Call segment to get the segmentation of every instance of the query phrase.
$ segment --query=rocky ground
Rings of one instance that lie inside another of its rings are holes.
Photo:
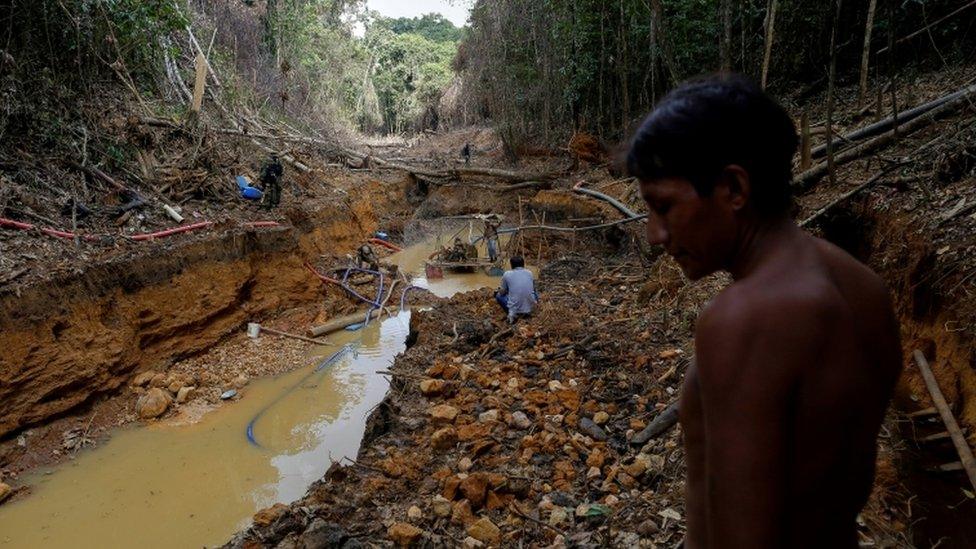
[[[624,257],[601,261],[581,255],[552,260],[540,273],[544,304],[537,315],[510,328],[501,320],[487,290],[465,294],[415,317],[418,342],[399,357],[389,372],[395,382],[388,398],[371,419],[362,449],[355,463],[337,464],[298,502],[290,506],[279,505],[256,514],[254,525],[230,542],[229,547],[415,546],[489,546],[672,547],[683,538],[683,467],[680,428],[645,430],[676,400],[682,374],[692,356],[688,332],[700,307],[724,281],[717,277],[696,285],[684,284],[674,263],[662,260],[647,270]],[[889,546],[906,546],[890,520],[899,513],[881,500],[890,492],[879,485],[861,530],[863,540]]]

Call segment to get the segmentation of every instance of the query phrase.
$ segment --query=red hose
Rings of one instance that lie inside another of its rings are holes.
[[[305,263],[305,267],[314,275],[324,282],[335,284],[341,286],[341,282],[333,278],[323,275],[313,268],[309,263]]]
[[[402,251],[402,248],[384,240],[377,238],[370,238],[367,242],[380,245],[396,252]]]
[[[0,218],[0,227],[4,227],[25,230],[37,229],[41,232],[48,235],[61,238],[72,239],[77,236],[84,240],[95,240],[98,238],[93,235],[76,235],[75,233],[48,228],[39,228],[31,224],[19,222],[4,218]]]
[[[135,241],[151,240],[152,239],[164,237],[195,230],[211,226],[214,222],[205,221],[197,223],[155,232],[133,235],[128,237]]]
[[[214,222],[205,221],[150,233],[146,233],[129,236],[132,241],[142,241],[165,237],[212,226]],[[58,230],[50,228],[39,228],[32,224],[20,222],[5,218],[0,218],[0,227],[24,230],[37,229],[41,232],[50,236],[69,239],[75,238],[76,234],[72,232]],[[281,225],[277,222],[273,221],[247,222],[243,225],[253,228],[275,227]],[[82,239],[89,241],[99,240],[99,235],[76,235]]]

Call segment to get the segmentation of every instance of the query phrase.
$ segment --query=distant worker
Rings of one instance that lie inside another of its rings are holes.
[[[269,161],[264,167],[262,171],[260,180],[262,184],[265,195],[265,205],[269,210],[275,207],[280,203],[281,187],[281,179],[283,175],[283,167],[279,159],[277,154],[272,154]]]
[[[359,269],[366,269],[374,271],[379,271],[379,261],[372,247],[368,244],[364,244],[357,250],[357,261]]]
[[[524,259],[520,256],[513,256],[510,261],[512,269],[504,273],[500,287],[495,293],[495,298],[507,316],[508,323],[513,324],[518,317],[531,315],[538,302],[538,295],[535,288],[533,274],[525,268]]]
[[[499,234],[498,232],[500,221],[496,218],[485,219],[483,237],[486,243],[489,260],[492,262],[496,261],[498,257],[498,250]]]
[[[471,148],[470,143],[466,143],[462,149],[461,155],[465,162],[465,165],[469,165],[471,157]]]

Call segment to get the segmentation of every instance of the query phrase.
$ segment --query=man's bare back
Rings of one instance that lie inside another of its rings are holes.
[[[878,277],[837,247],[792,228],[777,242],[766,243],[772,248],[762,264],[725,290],[701,316],[696,336],[697,365],[687,374],[680,408],[688,463],[689,547],[857,547],[855,519],[870,493],[875,457],[875,440],[901,366],[898,334],[887,292]]]
[[[726,75],[685,84],[666,96],[637,132],[627,158],[629,172],[640,180],[640,192],[648,207],[647,239],[663,247],[692,281],[722,270],[735,279],[700,315],[695,334],[696,364],[687,371],[680,406],[687,462],[686,509],[686,548],[857,547],[856,516],[867,500],[873,482],[877,435],[902,365],[898,328],[888,293],[878,276],[845,252],[804,232],[790,219],[792,163],[798,141],[791,117],[751,81]]]

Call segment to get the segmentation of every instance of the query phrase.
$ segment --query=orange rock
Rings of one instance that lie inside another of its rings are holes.
[[[457,476],[452,476],[447,478],[444,482],[442,493],[443,497],[449,500],[454,500],[458,491],[461,481]]]
[[[562,389],[555,392],[556,396],[561,405],[570,410],[576,410],[580,405],[580,397],[578,392],[574,389]]]
[[[458,427],[457,432],[458,439],[462,441],[468,441],[485,438],[492,430],[495,424],[477,423],[473,423]]]
[[[489,518],[483,517],[467,527],[467,534],[473,538],[486,544],[498,546],[501,542],[501,531]]]
[[[488,483],[488,477],[485,473],[479,472],[470,475],[460,483],[460,490],[463,495],[470,503],[473,509],[478,509],[482,507],[485,502]]]
[[[453,427],[445,427],[432,434],[431,438],[431,442],[434,448],[440,450],[445,450],[457,445],[458,433]]]
[[[524,394],[524,400],[528,402],[537,406],[541,406],[546,405],[550,402],[551,397],[549,393],[536,390],[532,390],[534,391],[529,391]]]
[[[452,423],[457,417],[460,411],[456,407],[446,404],[440,404],[429,409],[429,414],[435,423]]]
[[[498,489],[506,485],[508,481],[508,477],[506,475],[498,473],[488,473],[488,479],[489,485],[491,489]]]
[[[455,503],[453,509],[451,517],[451,522],[458,525],[467,526],[473,523],[477,520],[472,511],[471,504],[466,500],[462,500],[459,502]]]
[[[404,475],[405,471],[403,466],[397,460],[392,457],[383,460],[379,463],[380,467],[386,475],[392,478],[398,478]]]
[[[638,418],[632,418],[629,423],[629,427],[634,430],[637,431],[643,430],[645,428],[646,424],[644,421]]]
[[[401,547],[407,547],[417,542],[423,534],[422,530],[406,522],[398,522],[389,527],[387,534],[390,539],[397,545]]]
[[[277,503],[271,507],[260,510],[253,516],[253,521],[256,526],[262,527],[266,527],[272,524],[288,510],[288,506],[281,503]]]
[[[419,387],[422,394],[427,397],[434,397],[442,394],[447,384],[445,381],[438,379],[427,379],[419,382]]]
[[[587,466],[592,467],[602,467],[606,458],[606,456],[598,449],[590,453],[586,461]]]
[[[506,494],[500,495],[493,491],[489,491],[486,498],[486,503],[485,505],[488,510],[495,510],[505,508],[514,497],[512,494]]]

